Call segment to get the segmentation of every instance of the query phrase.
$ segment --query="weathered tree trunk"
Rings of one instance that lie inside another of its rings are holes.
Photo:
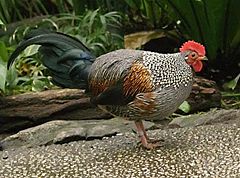
[[[193,113],[199,111],[206,111],[210,109],[211,108],[220,107],[221,105],[221,94],[215,82],[214,81],[199,77],[195,77],[193,87],[190,95],[188,99],[187,100],[191,107],[191,113]]]
[[[56,90],[51,90],[35,93],[28,93],[19,95],[4,97],[6,98],[0,98],[0,133],[11,130],[18,130],[42,123],[51,120],[63,119],[64,120],[72,120],[97,119],[110,118],[110,115],[102,112],[101,110],[90,104],[89,97],[85,94],[83,90],[71,89],[60,89]]]

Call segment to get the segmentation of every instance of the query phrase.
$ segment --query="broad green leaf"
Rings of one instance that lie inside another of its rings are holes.
[[[37,53],[38,53],[38,48],[39,50],[40,45],[30,45],[32,46],[28,46],[24,51],[24,56],[27,57],[31,56]]]
[[[224,42],[226,43],[225,46],[224,50],[228,52],[226,53],[230,53],[230,49],[239,47],[240,45],[240,13],[239,9],[240,5],[240,1],[238,0],[228,0],[228,8],[225,15],[225,22],[224,26],[225,28],[224,36],[225,34]]]
[[[0,19],[0,25],[4,25],[3,21]]]
[[[240,73],[236,76],[238,77],[236,77],[232,80],[224,84],[223,86],[225,89],[229,89],[234,90],[235,89],[240,78]]]
[[[44,82],[43,82],[39,80],[34,80],[33,83],[32,90],[35,91],[41,91],[42,90],[44,86]]]
[[[10,89],[14,89],[17,85],[19,80],[18,74],[16,68],[12,66],[12,68],[11,66],[7,72],[6,81],[8,85],[8,86]]]
[[[100,19],[101,23],[103,26],[104,30],[105,30],[107,26],[106,19],[104,15],[100,15]]]
[[[179,109],[185,113],[189,113],[191,109],[191,107],[187,101],[184,101],[179,107]]]
[[[5,91],[6,80],[7,72],[7,65],[8,55],[8,51],[6,47],[4,42],[0,41],[0,88],[4,93]]]
[[[96,17],[99,10],[98,8],[97,10],[93,11],[93,12],[90,17],[89,22],[89,32],[91,33],[94,27],[94,25],[93,27],[94,21]]]
[[[2,59],[5,63],[8,59],[8,52],[7,47],[6,47],[4,42],[0,41],[0,53],[1,61]]]
[[[5,85],[6,81],[7,69],[7,62],[4,62],[0,56],[0,88],[4,93],[5,91]]]
[[[2,0],[0,2],[1,8],[2,6],[1,13],[1,21],[2,19],[5,23],[10,22],[11,17],[10,12],[11,14],[11,10],[9,10],[9,5],[12,3],[9,4],[8,2],[10,1],[6,1]]]
[[[231,48],[235,48],[240,45],[239,29],[240,27],[240,10],[239,12],[240,0],[222,0],[220,3],[219,0],[162,0],[163,1],[157,0],[158,4],[165,2],[172,10],[170,14],[174,18],[176,22],[180,20],[180,25],[178,27],[183,35],[188,39],[192,39],[200,42],[205,45],[207,51],[207,55],[210,60],[215,60],[217,53],[219,50],[223,51],[226,56],[231,53]]]

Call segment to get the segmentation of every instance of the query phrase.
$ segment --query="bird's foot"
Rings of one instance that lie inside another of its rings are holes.
[[[165,140],[163,139],[158,139],[160,140],[154,139],[148,139],[147,142],[141,142],[143,141],[139,142],[139,143],[138,145],[146,149],[152,150],[153,149],[161,147],[165,145]]]
[[[157,143],[148,143],[145,145],[142,144],[143,148],[151,150],[155,149],[162,146],[161,144]]]
[[[156,139],[150,138],[147,140],[149,144],[150,143],[155,144],[156,143],[160,145],[164,145],[165,144],[165,140],[163,139]]]

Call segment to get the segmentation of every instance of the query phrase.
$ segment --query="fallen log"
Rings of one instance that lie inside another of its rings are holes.
[[[91,105],[89,97],[85,94],[83,90],[73,89],[59,89],[55,90],[51,90],[35,93],[28,93],[17,95],[0,98],[0,133],[8,131],[16,131],[46,122],[52,120],[60,120],[58,119],[67,120],[75,120],[98,119],[102,119],[111,118],[110,115],[103,112],[95,106]]]

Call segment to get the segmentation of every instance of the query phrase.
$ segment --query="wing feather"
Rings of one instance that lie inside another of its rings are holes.
[[[153,90],[153,85],[151,79],[151,72],[143,65],[142,60],[142,51],[136,50],[129,50],[125,49],[123,50],[118,50],[99,57],[92,66],[89,78],[89,90],[92,94],[92,102],[97,105],[124,105],[132,101],[137,94],[144,92],[149,92]]]

